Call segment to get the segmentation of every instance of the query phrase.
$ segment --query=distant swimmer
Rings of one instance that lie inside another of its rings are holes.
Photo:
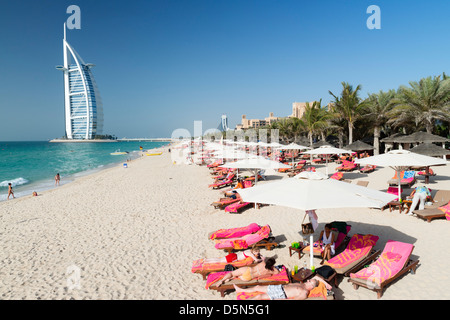
[[[55,186],[60,184],[60,175],[58,172],[55,177]]]
[[[12,184],[10,183],[8,183],[8,194],[7,199],[8,201],[11,194],[13,198],[15,198],[14,193],[12,188]]]

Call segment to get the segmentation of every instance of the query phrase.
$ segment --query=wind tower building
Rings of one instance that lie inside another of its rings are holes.
[[[86,139],[94,139],[96,135],[101,135],[103,132],[103,108],[101,98],[94,78],[91,69],[94,65],[90,63],[85,63],[83,60],[73,48],[66,40],[66,24],[64,24],[63,54],[64,58],[64,65],[55,67],[63,72],[64,76],[65,118],[65,134],[67,139],[79,140]]]

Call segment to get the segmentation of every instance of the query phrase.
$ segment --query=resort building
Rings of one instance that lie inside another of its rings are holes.
[[[274,121],[276,121],[280,119],[279,117],[274,117],[273,112],[270,112],[268,117],[264,119],[248,119],[247,120],[246,115],[242,115],[241,124],[236,125],[236,130],[243,130],[251,128],[259,128],[267,125],[271,125]]]
[[[64,23],[64,34],[63,45],[64,65],[55,67],[59,70],[63,71],[64,77],[65,116],[65,134],[67,139],[94,139],[96,135],[101,135],[103,130],[103,110],[101,98],[94,78],[91,69],[94,65],[89,63],[85,63],[83,60],[73,48],[66,40],[66,26]]]

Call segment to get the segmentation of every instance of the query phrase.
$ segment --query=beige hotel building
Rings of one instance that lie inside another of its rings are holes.
[[[269,125],[278,120],[282,117],[274,117],[273,112],[270,112],[269,117],[262,119],[247,119],[246,115],[242,115],[241,124],[237,124],[235,130],[243,130],[251,128],[257,128]],[[301,118],[305,111],[306,106],[306,102],[294,102],[292,105],[292,114],[287,117],[292,117]],[[310,104],[312,103],[314,102],[310,102]]]

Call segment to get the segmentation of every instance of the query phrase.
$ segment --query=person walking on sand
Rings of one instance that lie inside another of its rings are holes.
[[[8,183],[8,194],[7,199],[8,201],[11,194],[13,198],[15,198],[14,193],[12,188],[12,184],[10,183]]]
[[[60,175],[58,172],[55,177],[55,186],[59,186],[60,184]]]

